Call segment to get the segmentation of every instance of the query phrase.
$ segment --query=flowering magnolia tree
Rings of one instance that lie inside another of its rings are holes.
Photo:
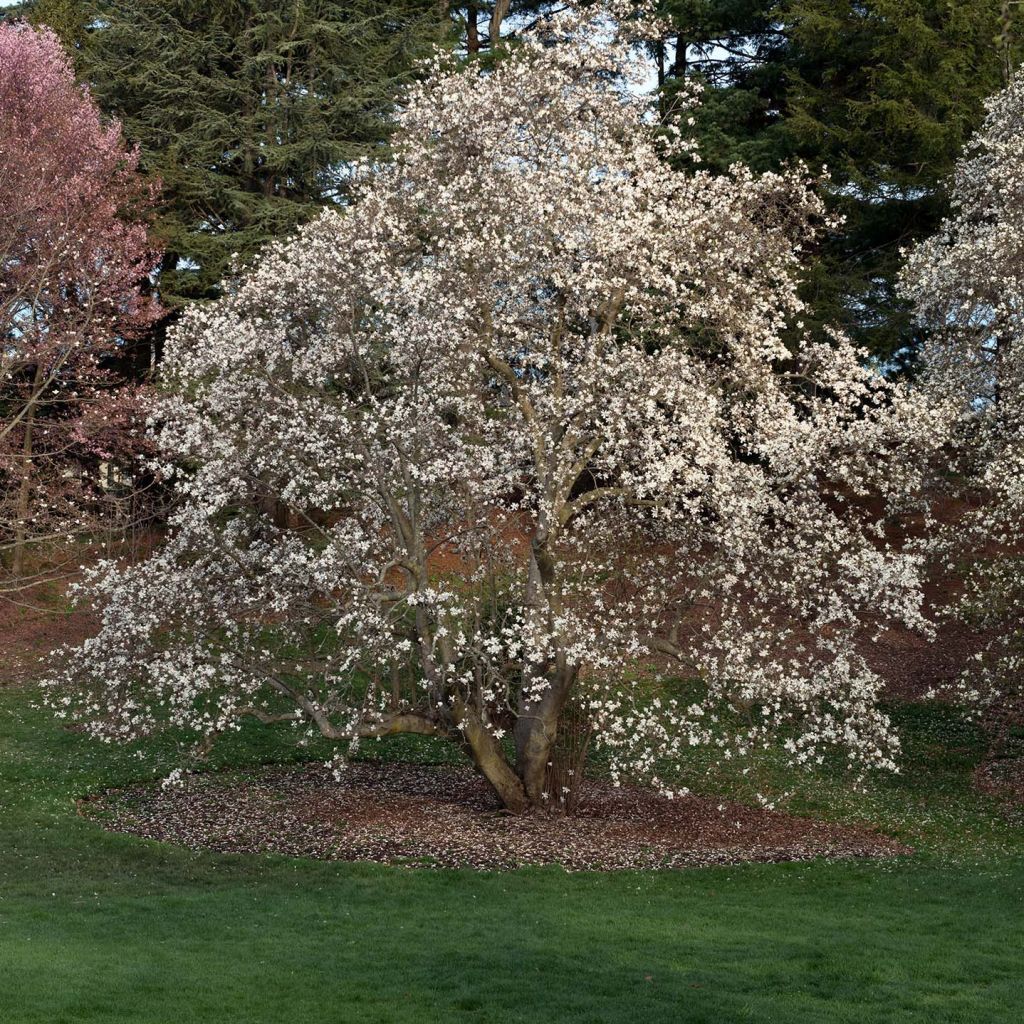
[[[1009,86],[990,100],[986,122],[958,165],[953,182],[953,213],[938,234],[912,252],[904,277],[904,287],[935,336],[928,355],[932,388],[959,402],[963,413],[952,449],[955,479],[973,500],[973,507],[939,546],[953,568],[969,565],[963,598],[957,612],[993,633],[990,643],[962,678],[960,692],[987,710],[998,740],[1012,723],[1024,720],[1024,332],[1024,75],[1019,73]]]
[[[103,518],[97,508],[100,463],[130,465],[142,435],[138,395],[104,365],[121,345],[154,321],[158,307],[140,288],[156,261],[143,219],[152,199],[136,172],[138,155],[125,148],[118,125],[102,125],[96,104],[75,81],[69,60],[52,31],[9,22],[0,26],[0,557],[0,593],[25,586],[25,556],[27,545],[95,527]]]
[[[917,560],[890,549],[870,509],[905,500],[917,490],[922,457],[942,438],[943,418],[905,389],[868,372],[845,340],[786,348],[780,335],[801,313],[793,278],[820,207],[799,174],[672,172],[661,150],[692,151],[678,131],[657,130],[637,89],[625,87],[641,73],[628,38],[610,39],[607,10],[545,20],[491,71],[460,70],[440,58],[401,112],[392,164],[366,169],[353,207],[328,214],[273,251],[219,303],[190,312],[169,343],[159,439],[168,460],[185,466],[172,541],[151,561],[126,570],[105,566],[93,573],[90,592],[105,604],[102,633],[70,654],[49,695],[54,706],[108,740],[132,740],[167,724],[212,737],[249,715],[347,743],[404,732],[449,738],[462,747],[512,812],[556,803],[553,753],[567,709],[584,718],[617,774],[644,775],[663,787],[657,769],[706,744],[728,758],[780,736],[795,762],[819,760],[834,746],[860,766],[891,766],[896,740],[876,701],[881,684],[852,649],[854,633],[897,620],[922,626]],[[657,673],[694,681],[685,688],[658,683]]]

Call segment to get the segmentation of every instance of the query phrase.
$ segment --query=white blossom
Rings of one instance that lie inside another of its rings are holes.
[[[946,571],[967,577],[956,611],[990,636],[985,651],[967,668],[956,689],[971,704],[987,713],[999,743],[1008,727],[1024,715],[1024,495],[1024,74],[1018,72],[1012,83],[989,101],[987,119],[956,168],[953,183],[953,212],[938,234],[911,253],[903,283],[933,337],[926,352],[927,386],[941,398],[959,403],[959,424],[948,451],[946,479],[964,513],[931,545],[946,560]]]
[[[290,722],[340,741],[410,731],[449,737],[462,745],[512,809],[543,803],[561,710],[572,701],[609,754],[612,776],[647,775],[703,744],[725,759],[760,747],[782,730],[795,763],[819,763],[829,747],[844,747],[858,765],[892,766],[896,739],[877,702],[881,686],[851,644],[866,623],[921,626],[920,559],[888,544],[880,518],[917,492],[925,459],[945,437],[942,408],[868,370],[846,339],[782,341],[802,310],[795,288],[801,250],[823,210],[799,171],[758,176],[739,166],[726,176],[669,169],[664,150],[693,151],[683,136],[654,126],[647,101],[621,84],[639,71],[631,41],[610,38],[601,8],[542,21],[493,69],[457,69],[441,56],[405,100],[389,165],[363,168],[353,205],[327,212],[292,241],[273,247],[221,302],[191,310],[170,337],[159,439],[168,464],[196,467],[175,477],[181,503],[167,547],[137,568],[100,567],[87,586],[104,606],[103,631],[73,652],[53,686],[100,737],[129,740],[167,724],[215,735],[244,715]],[[695,692],[651,678],[659,674],[694,680]],[[507,730],[516,741],[513,759],[499,741]]]

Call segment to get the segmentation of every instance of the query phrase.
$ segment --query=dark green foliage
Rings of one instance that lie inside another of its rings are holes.
[[[651,47],[666,108],[670,107],[682,82],[696,79],[705,87],[696,120],[703,164],[720,173],[733,163],[742,162],[757,170],[775,169],[792,153],[778,129],[780,118],[777,104],[784,90],[783,75],[786,40],[772,16],[772,0],[662,0],[661,11],[673,26],[673,33]]]
[[[895,295],[894,278],[901,262],[900,249],[934,231],[948,205],[944,184],[964,144],[982,120],[984,99],[1000,87],[1007,69],[1024,56],[1014,7],[999,0],[725,0],[664,0],[663,7],[688,45],[685,72],[709,85],[697,126],[707,164],[718,171],[737,159],[765,171],[799,157],[815,171],[827,166],[832,210],[846,217],[845,227],[829,236],[814,259],[805,288],[813,324],[838,323],[882,360],[909,358],[919,342],[906,305]],[[670,100],[679,70],[668,60],[664,90]]]
[[[27,17],[32,22],[45,24],[53,29],[68,47],[74,47],[81,41],[89,21],[89,4],[80,0],[24,0],[2,12],[2,16],[9,18]]]
[[[126,137],[142,147],[144,170],[164,183],[158,232],[167,249],[160,280],[161,298],[170,306],[214,296],[236,252],[244,261],[271,239],[287,235],[324,205],[344,196],[347,162],[375,153],[386,136],[390,111],[416,60],[448,32],[447,10],[436,0],[93,0],[76,4],[61,0],[40,0],[28,9],[35,19],[52,19],[77,48],[77,67],[106,112],[122,120]]]
[[[832,0],[787,0],[782,9],[789,39],[787,131],[797,152],[815,166],[830,166],[834,208],[847,218],[846,229],[828,242],[812,280],[810,292],[818,319],[839,321],[879,356],[888,356],[916,343],[908,306],[895,295],[894,279],[901,262],[900,249],[935,231],[947,207],[944,183],[967,140],[982,121],[984,99],[1002,86],[1006,54],[997,42],[1002,6],[999,0],[871,0],[865,3],[837,3]]]

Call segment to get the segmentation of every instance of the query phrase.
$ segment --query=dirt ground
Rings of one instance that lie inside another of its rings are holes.
[[[24,683],[39,675],[52,652],[63,645],[79,642],[94,634],[98,626],[98,617],[88,608],[71,609],[66,597],[66,583],[50,587],[43,601],[38,594],[28,595],[26,600],[17,602],[0,600],[0,687]]]

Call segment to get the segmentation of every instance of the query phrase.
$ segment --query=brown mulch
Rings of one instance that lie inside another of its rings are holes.
[[[200,774],[189,777],[183,786],[166,788],[139,786],[80,801],[79,812],[111,831],[218,852],[273,853],[329,860],[366,861],[424,867],[510,869],[528,865],[558,864],[569,870],[666,869],[751,862],[799,861],[814,858],[888,857],[912,852],[908,847],[867,829],[846,827],[694,796],[669,800],[640,788],[591,783],[584,793],[580,811],[574,816],[539,814],[516,817],[502,813],[486,782],[467,768],[402,764],[354,763],[344,768],[339,781],[321,764],[268,767],[246,774]]]
[[[976,771],[974,777],[975,788],[980,792],[1000,799],[1008,806],[1016,808],[1024,808],[1024,757],[987,759]]]

